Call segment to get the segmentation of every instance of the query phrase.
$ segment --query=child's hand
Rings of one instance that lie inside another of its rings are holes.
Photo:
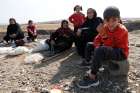
[[[98,33],[104,38],[107,38],[108,36],[106,31],[104,27],[104,24],[100,23],[102,24],[99,24],[99,26],[97,28]]]
[[[37,34],[35,33],[33,33],[33,36],[37,36]]]
[[[80,36],[82,31],[81,29],[78,29],[76,34],[78,35],[76,36]]]
[[[67,38],[69,38],[69,36],[65,34],[63,36]]]
[[[103,23],[100,23],[97,27],[96,29],[98,33],[100,33],[104,30],[104,26]]]

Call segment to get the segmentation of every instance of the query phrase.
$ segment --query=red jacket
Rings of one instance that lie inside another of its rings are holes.
[[[105,38],[104,35],[98,34],[94,41],[94,45],[96,48],[100,46],[100,45],[107,46],[114,48],[119,48],[123,49],[123,51],[126,57],[128,57],[129,51],[128,43],[129,45],[128,40],[128,31],[125,26],[124,26],[121,24],[120,24],[114,29],[115,30],[111,32],[108,28],[109,27],[104,27],[105,32],[106,36]]]
[[[37,34],[36,30],[36,26],[34,25],[32,26],[27,26],[27,30],[28,32],[36,35]]]
[[[73,22],[74,27],[80,27],[85,21],[85,15],[82,13],[76,13],[72,14],[69,18],[69,20],[72,24]]]
[[[69,36],[67,37],[72,37],[73,36],[73,32],[69,27],[67,28],[63,28],[61,27],[59,28],[53,33],[52,34],[50,37],[51,40],[56,40],[54,39],[64,37],[64,35]]]

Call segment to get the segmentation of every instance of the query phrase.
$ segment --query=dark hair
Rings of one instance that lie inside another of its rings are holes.
[[[82,6],[78,5],[77,4],[74,8],[74,11],[76,11],[76,8],[79,7],[80,7],[80,8],[82,12]]]
[[[98,17],[97,16],[97,13],[95,9],[91,8],[88,8],[87,12],[88,10],[92,10],[94,14],[94,18]]]
[[[68,21],[66,20],[62,20],[61,23],[61,27],[63,27],[63,24],[66,22],[68,25]]]
[[[29,25],[29,23],[33,23],[32,19],[31,21],[30,19],[28,22]]]
[[[16,22],[15,18],[10,18],[9,21],[13,21],[12,20],[16,23]]]
[[[108,20],[112,17],[120,18],[120,12],[118,8],[113,6],[109,6],[111,7],[107,7],[104,12],[103,15],[105,20],[106,19]]]

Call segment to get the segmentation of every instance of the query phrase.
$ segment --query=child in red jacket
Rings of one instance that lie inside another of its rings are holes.
[[[78,28],[83,24],[85,20],[85,15],[80,11],[82,11],[82,7],[78,5],[77,4],[74,8],[74,12],[75,10],[74,14],[73,14],[69,17],[69,21],[74,25],[74,32],[77,32]]]
[[[102,66],[103,62],[105,62],[109,60],[114,60],[119,61],[124,60],[128,58],[129,51],[128,44],[128,31],[124,25],[120,24],[120,12],[118,8],[114,7],[109,7],[105,9],[104,14],[104,25],[100,25],[98,28],[98,31],[99,33],[95,39],[93,44],[95,47],[93,62],[91,67],[91,71],[87,77],[86,78],[88,79],[80,81],[78,85],[81,88],[88,88],[92,86],[96,86],[99,85],[99,81],[97,79],[97,73],[100,67]]]
[[[28,36],[27,40],[35,41],[36,37],[37,39],[37,34],[36,27],[31,19],[30,21],[29,19],[27,28]]]

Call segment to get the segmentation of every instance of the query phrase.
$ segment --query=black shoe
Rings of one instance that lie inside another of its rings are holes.
[[[83,62],[79,65],[82,67],[90,68],[91,64],[91,63],[85,60],[83,60]]]
[[[80,81],[78,81],[80,82],[76,85],[80,88],[86,89],[91,87],[95,87],[99,85],[99,80],[97,79],[94,80],[89,78],[87,75],[85,78],[84,76],[84,79]]]

